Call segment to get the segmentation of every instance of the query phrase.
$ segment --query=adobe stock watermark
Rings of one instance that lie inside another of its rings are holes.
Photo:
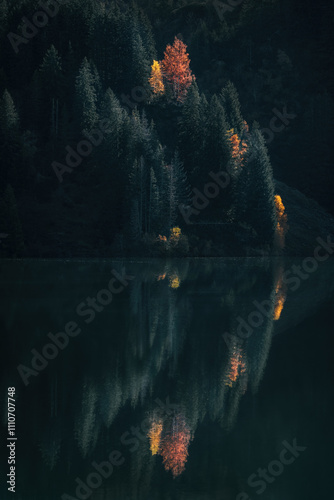
[[[282,278],[282,282],[290,288],[286,289],[291,292],[295,292],[300,287],[301,283],[309,278],[311,274],[317,271],[320,263],[326,261],[334,252],[334,243],[329,235],[326,241],[319,236],[316,240],[319,244],[314,250],[314,257],[305,257],[300,265],[294,265],[288,270],[283,273]],[[240,345],[253,334],[253,332],[263,324],[266,318],[272,318],[272,304],[269,300],[265,300],[260,303],[256,299],[253,303],[255,308],[248,316],[246,320],[239,316],[237,318],[238,324],[235,335],[225,332],[223,338],[228,347],[233,342]]]
[[[298,115],[293,112],[289,113],[287,109],[287,105],[284,105],[282,112],[275,108],[272,109],[273,115],[274,115],[271,119],[269,123],[269,127],[265,128],[261,128],[260,130],[264,138],[267,145],[271,143],[275,139],[275,134],[280,133],[284,130],[289,126],[291,121],[295,119]]]
[[[298,445],[295,437],[291,445],[285,440],[282,442],[283,446],[278,459],[272,461],[268,464],[267,469],[263,468],[258,468],[257,472],[250,475],[247,481],[248,486],[252,488],[259,488],[254,492],[258,495],[262,494],[266,489],[268,484],[271,484],[284,472],[285,466],[290,465],[300,456],[300,453],[305,451],[307,447]],[[236,495],[236,500],[250,500],[250,497],[245,491]]]
[[[31,376],[36,377],[48,366],[49,361],[53,360],[58,356],[59,352],[64,350],[68,346],[70,338],[77,337],[82,331],[77,321],[68,321],[62,331],[55,334],[50,332],[46,335],[51,342],[45,344],[40,353],[35,348],[31,350],[32,358],[30,363],[30,367],[22,364],[17,366],[18,372],[25,386],[29,385]],[[76,314],[80,317],[84,317],[85,324],[90,324],[95,318],[97,313],[101,312],[112,302],[114,295],[120,294],[128,285],[130,280],[134,280],[134,276],[128,276],[123,268],[122,275],[115,270],[111,272],[113,276],[108,283],[107,287],[98,291],[96,297],[88,297],[77,305],[76,310]]]
[[[98,122],[98,128],[94,128],[90,131],[83,130],[82,134],[85,138],[78,142],[76,147],[76,151],[69,145],[65,147],[67,154],[65,160],[65,165],[54,160],[51,165],[60,183],[63,183],[63,176],[66,172],[70,173],[81,164],[84,158],[89,156],[92,152],[94,147],[98,147],[103,141],[104,135],[112,132],[109,128],[110,123],[111,123],[109,119],[103,119]]]
[[[284,105],[282,112],[275,108],[272,109],[273,116],[270,120],[268,127],[261,128],[260,131],[265,141],[266,145],[268,145],[272,143],[277,133],[281,133],[290,125],[291,121],[297,117],[297,114],[293,112],[288,112],[287,105]],[[248,161],[252,161],[254,158],[254,150],[248,159]],[[251,134],[249,132],[245,132],[246,138],[251,138]]]
[[[86,500],[91,497],[93,491],[101,487],[102,483],[111,476],[115,468],[124,464],[126,460],[121,451],[117,449],[111,451],[106,460],[98,463],[94,460],[91,464],[92,471],[88,474],[84,480],[78,477],[74,480],[76,484],[75,497],[66,493],[62,494],[61,500]],[[133,453],[138,450],[140,443],[147,440],[147,433],[150,431],[151,421],[149,417],[143,419],[140,425],[135,426],[131,426],[130,430],[123,433],[120,438],[120,443],[124,446],[129,448],[129,452]],[[158,398],[154,401],[159,407],[161,414],[171,415],[175,411],[179,409],[179,405],[171,404],[168,396],[165,403]]]
[[[231,178],[230,174],[226,171],[223,170],[216,173],[212,171],[208,174],[214,182],[209,182],[205,184],[203,189],[203,193],[198,190],[200,189],[194,188],[192,190],[194,194],[191,201],[191,206],[187,206],[184,204],[180,204],[178,207],[181,214],[184,220],[188,224],[194,224],[190,220],[191,215],[197,215],[209,205],[210,201],[215,198],[219,195],[221,189],[225,189],[231,182]]]
[[[22,17],[23,24],[21,26],[21,35],[12,32],[8,33],[7,37],[15,53],[18,54],[20,45],[29,43],[29,41],[37,35],[40,29],[45,27],[49,23],[49,19],[54,17],[58,14],[60,6],[68,3],[72,0],[47,0],[44,2],[40,0],[39,4],[42,10],[36,11],[33,15],[30,21],[26,16]]]

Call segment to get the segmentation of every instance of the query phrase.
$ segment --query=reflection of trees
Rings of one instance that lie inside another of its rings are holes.
[[[227,374],[227,378],[225,384],[231,388],[238,379],[245,374],[246,370],[246,365],[245,356],[241,347],[235,342],[233,347],[231,349],[230,357],[228,363]]]
[[[188,443],[188,432],[193,435],[198,424],[208,415],[226,428],[232,427],[237,415],[240,401],[249,386],[255,392],[263,375],[271,343],[278,278],[270,266],[251,266],[247,269],[208,262],[193,265],[190,274],[180,262],[163,264],[162,268],[141,270],[129,288],[128,294],[115,314],[119,317],[117,335],[112,340],[112,349],[104,354],[108,364],[102,363],[94,377],[89,378],[82,391],[82,403],[76,426],[76,434],[83,456],[93,449],[104,425],[109,427],[122,409],[129,403],[134,409],[141,405],[155,407],[150,401],[157,397],[163,398],[160,387],[169,395],[170,399],[181,404],[188,431],[183,430],[180,416],[169,428],[175,431],[166,433],[165,421],[157,419],[152,425],[149,435],[149,444],[152,454],[161,454],[165,466],[176,475],[183,468],[181,457],[179,466],[175,456],[184,457]],[[249,337],[241,343],[233,340],[227,346],[221,335],[228,330],[235,340],[239,317],[246,319],[254,310],[254,300],[261,302],[268,299],[271,304],[267,314]],[[179,277],[180,286],[176,288],[170,285],[175,276]],[[99,371],[103,377],[99,380]]]
[[[188,455],[188,445],[199,424],[209,419],[219,422],[223,428],[231,427],[236,419],[240,402],[247,389],[257,390],[265,369],[271,343],[273,322],[277,315],[277,304],[283,302],[282,270],[276,271],[268,262],[243,265],[238,262],[199,260],[191,263],[180,261],[133,264],[133,269],[127,266],[127,272],[135,276],[129,287],[112,302],[55,361],[31,386],[30,400],[38,406],[39,393],[54,394],[54,374],[58,372],[57,396],[51,398],[52,420],[45,411],[40,418],[34,413],[35,420],[25,424],[36,428],[35,436],[46,464],[51,469],[61,465],[62,457],[67,457],[66,463],[78,461],[78,455],[94,461],[96,450],[105,442],[119,442],[119,437],[134,424],[141,422],[147,412],[154,415],[146,442],[130,457],[132,478],[145,477],[145,489],[149,488],[154,466],[171,471],[174,478],[183,472]],[[241,343],[231,341],[227,346],[223,338],[224,331],[236,335],[239,317],[246,319],[254,310],[254,300],[271,302],[268,313],[250,336]],[[80,290],[79,298],[91,295],[106,283],[105,274],[98,281],[93,273],[86,278],[88,289]],[[166,416],[152,410],[156,407],[155,398],[165,400],[166,396],[181,409]],[[68,440],[61,439],[57,429],[67,429]],[[137,416],[124,423],[122,417],[128,414]],[[43,311],[51,331],[50,314]],[[139,493],[128,491],[131,498],[140,498]],[[62,313],[63,324],[72,317]],[[62,330],[58,323],[52,331]],[[55,409],[59,398],[59,408]],[[73,414],[75,418],[73,433]]]
[[[160,448],[161,438],[163,427],[163,422],[162,418],[157,417],[153,417],[150,429],[148,433],[149,440],[150,442],[150,448],[152,455],[156,455],[159,452]]]
[[[152,455],[161,454],[166,471],[171,471],[174,477],[179,476],[184,470],[188,455],[188,448],[191,437],[191,433],[183,413],[179,411],[174,413],[171,417],[167,417],[163,418],[154,412],[152,417],[151,426],[148,435],[150,442],[150,448]]]

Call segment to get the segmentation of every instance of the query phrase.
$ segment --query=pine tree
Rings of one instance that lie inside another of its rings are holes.
[[[256,124],[251,134],[249,142],[248,160],[242,170],[238,178],[236,194],[237,217],[239,220],[248,224],[255,230],[258,236],[258,242],[272,244],[277,225],[273,173],[264,139]]]
[[[91,130],[98,119],[97,106],[97,94],[95,86],[96,78],[92,71],[91,66],[86,58],[82,62],[76,81],[75,90],[76,90],[75,97],[76,119],[81,129]]]
[[[22,229],[17,207],[16,199],[12,188],[9,183],[6,188],[3,196],[0,200],[0,232],[7,236],[1,240],[0,254],[7,257],[19,257],[23,255],[25,249]]]
[[[57,138],[59,130],[59,109],[60,103],[63,93],[63,87],[62,62],[57,50],[52,44],[51,46],[47,51],[40,66],[37,76],[38,82],[38,95],[37,99],[39,104],[40,116],[39,118],[43,126],[46,130],[45,124],[48,123],[51,137],[54,141]]]
[[[148,88],[148,81],[150,73],[150,68],[149,59],[142,41],[140,34],[135,29],[131,34],[131,58],[129,62],[129,75],[126,83],[131,82],[131,88],[141,87],[147,90]]]
[[[7,136],[17,130],[19,125],[19,119],[17,111],[15,105],[11,96],[7,89],[6,89],[3,94],[2,98],[0,102],[0,126],[3,133]]]
[[[205,139],[205,154],[210,160],[210,170],[217,171],[226,170],[230,157],[230,146],[227,137],[227,126],[226,117],[224,109],[216,95],[211,98],[207,116]]]
[[[62,62],[58,52],[54,45],[52,45],[47,51],[40,66],[39,70],[43,91],[47,93],[48,96],[56,97],[60,97],[60,89],[62,77]]]
[[[203,147],[205,131],[205,119],[201,112],[202,104],[198,89],[197,84],[193,83],[188,92],[186,100],[182,109],[182,118],[179,125],[178,144],[181,160],[182,160],[190,182],[193,183],[198,174],[201,172],[203,160]]]
[[[176,151],[172,160],[171,164],[166,167],[168,172],[169,182],[169,191],[168,195],[169,201],[169,228],[172,228],[177,222],[179,211],[179,206],[187,206],[190,201],[191,195],[187,177],[181,161],[180,160],[178,152]]]
[[[0,34],[1,36],[6,32],[7,24],[8,9],[7,0],[2,0],[2,2],[0,4]]]
[[[243,131],[244,121],[241,112],[239,99],[237,91],[234,85],[229,81],[226,86],[222,90],[220,96],[221,102],[225,110],[228,127],[230,129],[234,128],[236,132],[240,135]]]
[[[19,116],[12,98],[9,92],[6,89],[0,101],[0,155],[2,160],[0,166],[0,176],[4,187],[9,182],[16,185],[19,180],[17,174],[21,159],[20,160],[21,150],[19,128]]]
[[[160,198],[159,189],[157,181],[153,168],[151,168],[150,173],[150,182],[149,205],[148,232],[156,234],[161,230],[161,220],[162,212],[161,214],[162,207]]]
[[[227,133],[227,127],[225,111],[216,95],[211,98],[208,108],[205,125],[203,152],[203,165],[202,170],[199,174],[199,185],[204,185],[211,181],[210,172],[219,175],[226,185],[224,188],[220,187],[218,195],[211,200],[210,204],[206,210],[206,217],[220,222],[225,219],[232,202],[232,188],[229,168],[231,157],[231,147],[228,140]]]

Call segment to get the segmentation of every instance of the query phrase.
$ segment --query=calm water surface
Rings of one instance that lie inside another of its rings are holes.
[[[330,498],[332,490],[333,462],[333,410],[330,398],[333,368],[333,320],[334,262],[322,262],[316,271],[302,279],[296,277],[293,266],[303,261],[240,259],[198,260],[192,261],[44,261],[1,262],[0,279],[3,296],[0,306],[1,334],[1,392],[3,437],[7,437],[6,393],[8,387],[16,387],[16,495],[9,493],[2,480],[2,497],[20,500],[89,499],[96,500],[209,500],[252,499],[289,500]],[[8,473],[7,450],[1,447],[3,477]]]

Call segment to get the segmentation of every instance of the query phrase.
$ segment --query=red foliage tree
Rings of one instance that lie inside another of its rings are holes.
[[[182,102],[184,99],[191,84],[195,79],[194,74],[193,76],[189,66],[190,62],[189,55],[186,51],[187,46],[179,39],[176,36],[173,45],[168,44],[165,51],[163,61],[160,63],[165,77],[172,87],[174,95],[177,101]]]

